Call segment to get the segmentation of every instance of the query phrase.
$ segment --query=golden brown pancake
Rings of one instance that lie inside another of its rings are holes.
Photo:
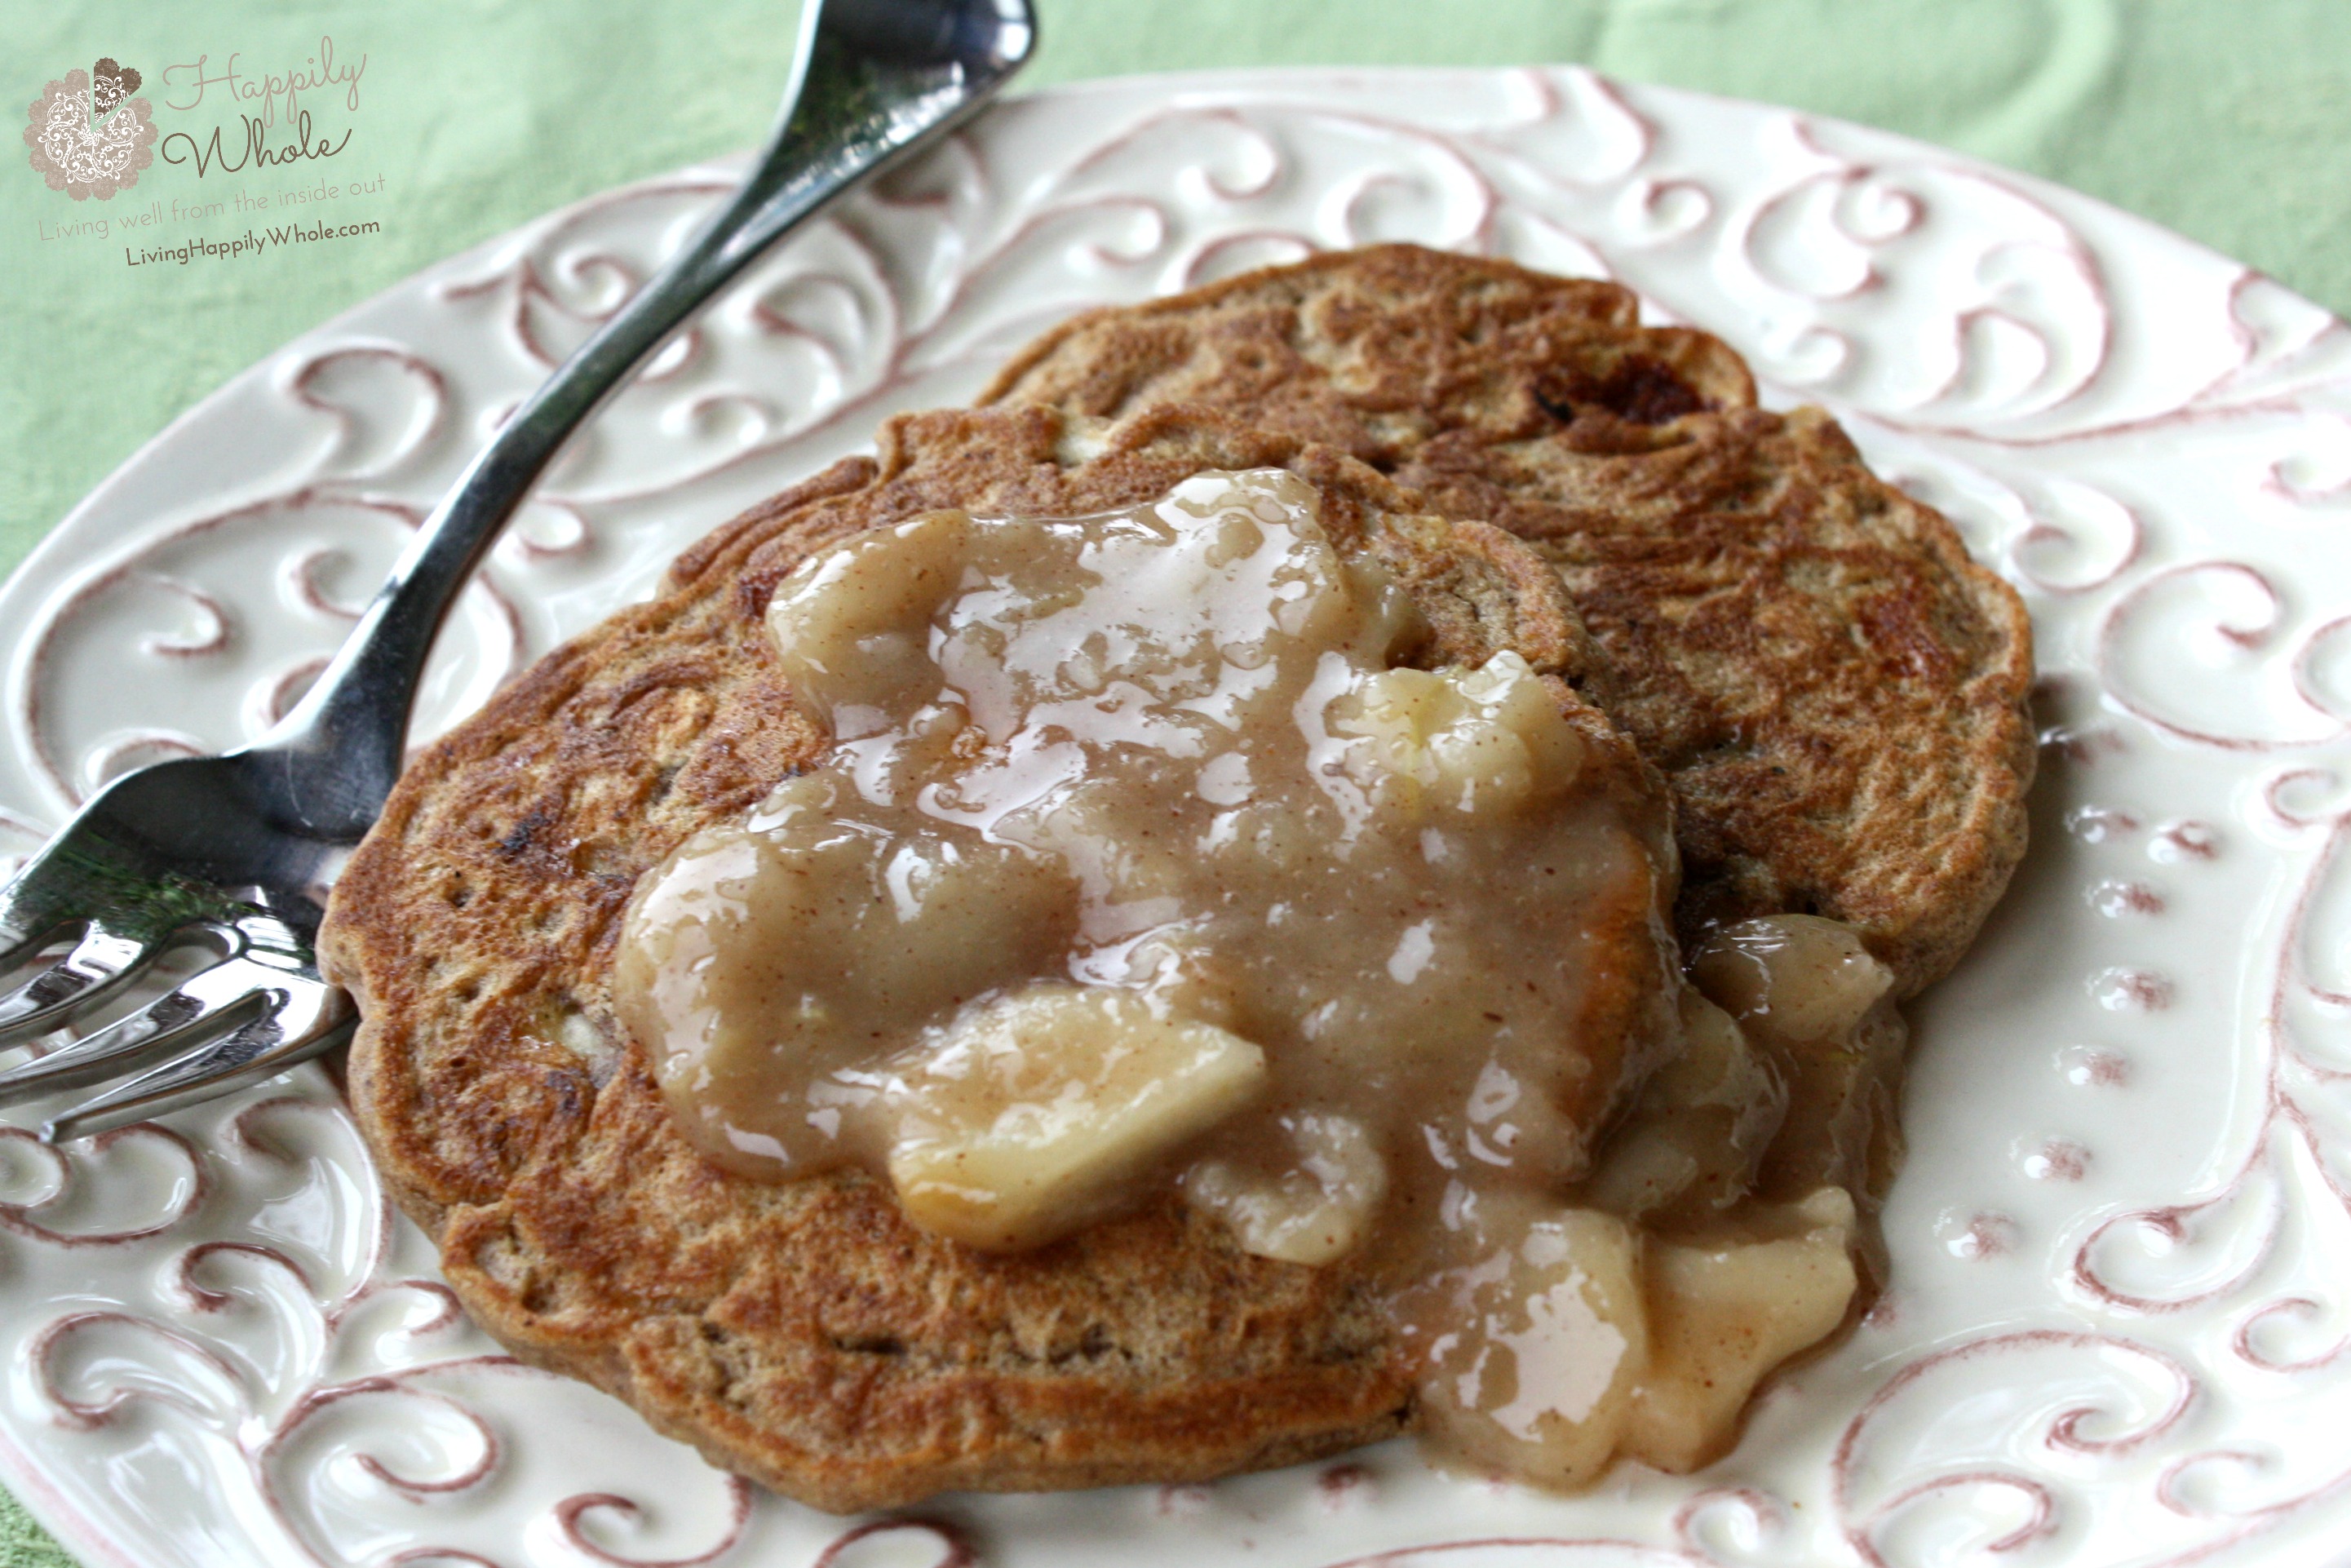
[[[1855,925],[1910,995],[1947,971],[1972,939],[2022,853],[2035,748],[2024,705],[2032,673],[2029,620],[2014,591],[1972,559],[1946,519],[1870,475],[1841,429],[1821,410],[1760,411],[1750,376],[1728,345],[1694,329],[1640,328],[1635,296],[1614,284],[1552,277],[1502,262],[1391,245],[1260,271],[1181,296],[1079,316],[1016,356],[981,399],[983,405],[1036,404],[1109,419],[1159,406],[1207,407],[1341,450],[1413,488],[1447,517],[1489,521],[1522,538],[1557,568],[1602,654],[1606,678],[1591,694],[1671,781],[1685,874],[1677,923],[1686,947],[1725,923],[1775,912],[1818,914]]]
[[[1592,748],[1584,777],[1603,780],[1650,843],[1655,882],[1598,919],[1603,953],[1649,951],[1674,862],[1662,781],[1572,685],[1594,678],[1591,652],[1553,571],[1499,529],[1427,517],[1419,499],[1343,453],[1192,411],[1145,412],[1102,437],[1042,407],[908,415],[883,427],[877,459],[852,458],[734,520],[680,558],[664,591],[552,653],[414,763],[337,886],[320,946],[327,972],[356,992],[364,1017],[349,1079],[358,1120],[390,1191],[439,1244],[444,1273],[475,1321],[525,1360],[596,1383],[723,1465],[818,1506],[841,1511],[901,1503],[943,1489],[1019,1490],[1194,1479],[1299,1460],[1394,1435],[1410,1423],[1413,1369],[1366,1280],[1345,1264],[1312,1269],[1244,1255],[1225,1228],[1169,1199],[1032,1253],[988,1256],[913,1228],[886,1187],[849,1174],[771,1185],[722,1173],[690,1149],[649,1074],[645,1052],[614,1024],[608,988],[622,913],[638,878],[699,827],[746,810],[826,744],[778,678],[761,616],[774,586],[808,551],[859,530],[948,506],[991,514],[1072,515],[1148,500],[1200,469],[1286,465],[1321,489],[1324,526],[1343,553],[1374,553],[1406,587],[1432,629],[1416,664],[1474,664],[1510,648],[1543,673]],[[1597,1042],[1640,1029],[1656,998],[1653,964],[1600,967],[1579,1035]]]

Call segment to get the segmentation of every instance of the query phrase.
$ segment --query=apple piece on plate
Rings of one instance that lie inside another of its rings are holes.
[[[1429,1343],[1421,1385],[1422,1417],[1445,1451],[1475,1466],[1548,1488],[1574,1490],[1596,1480],[1616,1451],[1648,1354],[1636,1236],[1622,1219],[1593,1210],[1554,1207],[1531,1195],[1520,1203],[1490,1193],[1480,1197],[1480,1228],[1491,1251],[1436,1281],[1424,1322],[1439,1330]]]
[[[1843,1321],[1857,1282],[1849,1246],[1855,1218],[1854,1202],[1841,1188],[1823,1188],[1799,1204],[1762,1208],[1745,1218],[1740,1232],[1716,1239],[1651,1241],[1643,1262],[1650,1359],[1632,1397],[1623,1441],[1626,1453],[1670,1472],[1685,1473],[1712,1460],[1734,1443],[1742,1412],[1757,1383],[1783,1361],[1827,1337]]]

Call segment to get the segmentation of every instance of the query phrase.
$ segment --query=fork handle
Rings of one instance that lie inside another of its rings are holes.
[[[938,80],[878,67],[820,18],[828,9],[854,14],[858,6],[832,0],[805,6],[794,75],[779,120],[749,178],[727,206],[519,406],[419,529],[341,649],[295,709],[252,747],[256,755],[282,760],[284,794],[296,818],[284,826],[329,842],[354,842],[376,819],[401,769],[410,711],[427,654],[440,623],[509,517],[566,440],[683,321],[778,238],[934,129],[977,109],[994,82],[969,83],[958,71],[937,72]]]

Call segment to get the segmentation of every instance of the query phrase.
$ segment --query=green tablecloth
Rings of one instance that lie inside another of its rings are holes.
[[[377,221],[372,235],[209,265],[126,265],[121,236],[71,232],[70,225],[198,188],[184,167],[162,171],[113,203],[73,202],[47,188],[13,150],[0,173],[0,256],[6,263],[0,372],[0,569],[11,564],[83,493],[176,414],[278,343],[436,259],[588,193],[758,140],[773,110],[792,50],[794,0],[0,0],[0,34],[11,42],[6,102],[30,106],[47,81],[107,56],[142,71],[145,96],[192,96],[193,76],[163,68],[205,57],[216,75],[235,53],[246,75],[308,68],[331,37],[331,73],[358,69],[358,81],[310,89],[321,135],[352,137],[327,169],[359,186],[335,202],[338,222]],[[1789,103],[1900,131],[2045,175],[2138,212],[2257,266],[2336,311],[2351,311],[2351,12],[2345,0],[1041,0],[1044,44],[1029,84],[1131,72],[1243,65],[1587,63],[1625,77]],[[0,1496],[0,1568],[68,1562]],[[242,231],[243,223],[165,220],[131,248]],[[156,110],[159,131],[236,119],[200,103],[183,113]]]

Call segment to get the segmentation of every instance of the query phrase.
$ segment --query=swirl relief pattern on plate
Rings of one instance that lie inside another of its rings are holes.
[[[1564,71],[1277,74],[1073,87],[1013,101],[773,254],[659,356],[559,461],[496,549],[436,652],[417,734],[435,733],[552,643],[650,589],[675,549],[740,507],[862,444],[885,414],[967,399],[1008,350],[1076,308],[1139,299],[1323,248],[1406,237],[1632,284],[1655,318],[1702,324],[1750,356],[1773,404],[1825,402],[1886,475],[1945,511],[2032,603],[2043,664],[2034,852],[1976,951],[1919,1009],[1907,1169],[1886,1212],[1892,1285],[1849,1342],[1766,1390],[1740,1449],[1697,1478],[1625,1470],[1582,1500],[1434,1475],[1403,1448],[1214,1486],[943,1502],[921,1518],[834,1521],[730,1482],[602,1396],[508,1363],[457,1314],[420,1238],[389,1210],[323,1073],[62,1152],[0,1128],[0,1321],[12,1371],[0,1403],[0,1465],[39,1511],[99,1560],[348,1564],[769,1563],[847,1568],[1090,1564],[1111,1539],[1144,1565],[1242,1558],[1296,1568],[2252,1562],[2322,1539],[2351,1512],[2351,332],[2266,279],[2075,195],[1876,132]],[[204,403],[99,489],[6,588],[8,746],[0,754],[0,858],[21,854],[92,787],[149,758],[238,744],[298,697],[409,531],[528,388],[639,287],[728,186],[717,166],[610,192],[439,267],[284,350]]]

